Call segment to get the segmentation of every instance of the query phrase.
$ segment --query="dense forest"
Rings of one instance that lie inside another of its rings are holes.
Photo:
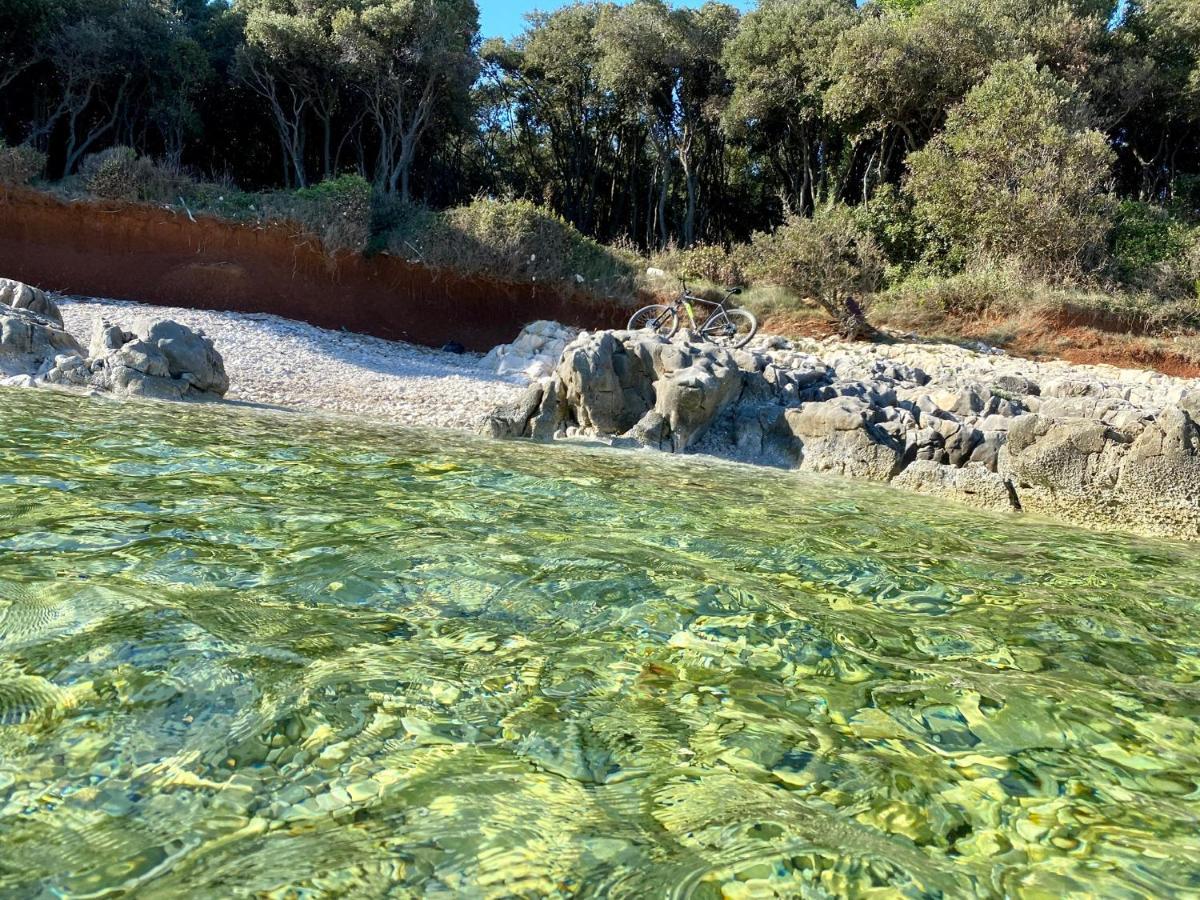
[[[116,145],[171,171],[248,189],[302,189],[345,174],[358,175],[395,208],[446,210],[482,197],[528,201],[551,210],[591,239],[642,251],[778,242],[780,225],[831,220],[790,257],[864,252],[835,221],[849,210],[891,272],[960,270],[978,257],[1013,259],[1057,280],[1113,269],[1114,252],[1127,270],[1177,259],[1170,294],[1194,289],[1190,259],[1200,201],[1200,1],[1186,0],[764,0],[748,13],[717,1],[687,9],[659,0],[580,2],[530,18],[514,40],[484,39],[472,0],[0,0],[0,134],[10,147],[33,148],[46,180],[71,179]]]

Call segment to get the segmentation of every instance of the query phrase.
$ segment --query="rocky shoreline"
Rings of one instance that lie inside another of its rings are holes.
[[[989,509],[1034,512],[1082,525],[1200,541],[1200,384],[1152,372],[1023,360],[989,349],[974,351],[947,344],[865,344],[760,338],[745,350],[731,351],[682,339],[673,343],[646,333],[603,331],[580,334],[564,351],[552,374],[533,382],[521,398],[495,409],[484,429],[494,436],[549,440],[588,437],[621,446],[704,453],[743,461],[872,480]]]
[[[712,455],[738,461],[870,480],[994,510],[1034,512],[1081,525],[1200,541],[1200,382],[1148,371],[1021,360],[991,349],[906,341],[873,344],[760,337],[743,351],[625,331],[578,332],[552,322],[534,322],[514,341],[481,358],[330,331],[270,316],[173,310],[184,322],[147,316],[155,308],[126,303],[66,301],[17,282],[0,279],[0,385],[50,385],[172,400],[221,398],[355,416],[398,424],[479,429],[498,438],[599,439],[615,446]],[[72,336],[92,331],[87,349]]]

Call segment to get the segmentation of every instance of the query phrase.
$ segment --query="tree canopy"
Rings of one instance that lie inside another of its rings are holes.
[[[550,13],[530,15],[524,31],[510,40],[481,40],[475,0],[0,0],[0,140],[46,152],[50,178],[77,173],[87,156],[121,144],[174,167],[252,187],[302,187],[343,173],[362,175],[381,194],[444,208],[480,195],[532,199],[596,240],[626,242],[645,249],[739,242],[835,204],[862,205],[901,194],[910,177],[918,214],[938,216],[939,233],[954,244],[992,253],[1007,244],[981,221],[1015,215],[1021,191],[1041,192],[1077,212],[1082,197],[1137,201],[1166,207],[1200,184],[1200,5],[1191,0],[881,0],[762,0],[748,12],[711,0],[696,9],[660,0],[580,0]],[[980,198],[996,187],[1009,206],[982,211]],[[1040,176],[1032,141],[1044,150]],[[1068,215],[1052,226],[1071,231]]]

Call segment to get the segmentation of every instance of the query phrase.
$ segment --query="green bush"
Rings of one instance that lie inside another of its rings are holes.
[[[1194,294],[1198,276],[1190,259],[1192,249],[1200,236],[1200,230],[1160,207],[1138,201],[1126,201],[1119,206],[1112,234],[1112,260],[1116,275],[1127,284],[1165,299],[1189,297]]]
[[[1170,211],[1177,217],[1192,223],[1200,223],[1200,175],[1180,175],[1175,178],[1172,188],[1172,200],[1170,204]]]
[[[736,249],[732,253],[719,245],[698,244],[686,249],[673,248],[662,252],[653,258],[652,265],[685,280],[705,281],[718,285],[731,285],[738,284],[745,280],[741,255]]]
[[[892,285],[916,274],[949,275],[961,268],[961,255],[954,252],[945,239],[932,224],[917,216],[911,196],[898,191],[891,185],[885,184],[866,202],[853,209],[855,218],[861,227],[870,233],[886,257],[885,283]]]
[[[632,293],[633,278],[641,263],[633,253],[604,246],[584,236],[558,215],[526,200],[509,201],[478,199],[466,206],[437,213],[414,206],[391,210],[389,214],[395,222],[386,240],[389,251],[428,265],[452,268],[458,271],[484,273],[500,278],[572,284],[595,293],[623,296]]]
[[[910,176],[907,187],[914,198],[916,215],[936,225],[953,246],[981,261],[1009,260],[1032,274],[1060,278],[1071,276],[1091,265],[1109,229],[1111,205],[1107,190],[1114,155],[1104,134],[1090,126],[1085,105],[1072,86],[1028,60],[996,63],[987,78],[949,112],[945,129],[922,150],[909,155]]]
[[[94,196],[112,200],[166,202],[175,202],[187,181],[185,177],[156,164],[148,157],[139,157],[134,149],[124,146],[116,146],[86,157],[81,168],[81,175],[85,189]]]
[[[0,185],[12,187],[24,187],[43,173],[47,155],[27,145],[9,147],[0,140]]]
[[[755,234],[746,252],[746,272],[753,281],[778,285],[817,302],[842,328],[847,337],[859,336],[867,328],[861,308],[881,284],[885,266],[884,255],[872,235],[859,224],[850,209],[836,206],[809,219],[794,217],[774,231]]]
[[[291,221],[320,239],[325,248],[330,251],[347,250],[359,252],[365,250],[371,237],[372,215],[372,190],[370,184],[359,175],[345,175],[326,180],[317,185],[290,192],[276,192],[263,198],[263,212],[266,217]]]

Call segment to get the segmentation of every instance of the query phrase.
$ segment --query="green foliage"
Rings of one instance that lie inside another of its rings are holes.
[[[879,288],[884,274],[885,258],[873,236],[860,226],[849,209],[837,207],[822,211],[811,219],[794,217],[774,231],[757,233],[746,251],[746,272],[752,280],[786,287],[800,296],[815,300],[836,320],[843,320],[847,300],[854,298],[860,305]]]
[[[437,213],[413,206],[393,212],[395,224],[387,242],[391,252],[428,265],[451,268],[468,273],[481,273],[504,279],[564,284],[595,293],[622,297],[630,293],[640,261],[637,257],[599,244],[581,234],[561,217],[526,200],[508,201],[480,198],[466,206]]]
[[[729,286],[739,284],[744,280],[742,265],[744,253],[739,246],[732,252],[719,245],[698,244],[688,248],[671,248],[654,256],[650,262],[653,266],[685,280],[710,282],[715,285]]]
[[[27,185],[43,173],[46,163],[46,154],[27,145],[9,147],[0,139],[0,185],[12,187],[22,187]]]
[[[1113,261],[1120,275],[1125,278],[1130,278],[1147,269],[1182,255],[1190,243],[1191,229],[1184,223],[1160,207],[1138,201],[1125,201],[1118,205],[1112,239]]]
[[[321,240],[324,247],[331,252],[342,250],[360,252],[366,249],[371,236],[372,220],[372,187],[366,180],[357,175],[345,175],[326,180],[316,185],[291,192],[278,192],[267,196],[264,201],[264,214],[269,218],[294,222]]]
[[[955,332],[961,322],[977,323],[984,320],[1023,319],[1023,330],[1044,328],[1047,320],[1053,323],[1066,317],[1081,324],[1100,322],[1105,329],[1151,334],[1200,328],[1200,305],[1193,296],[1167,300],[1150,292],[1131,290],[1117,291],[1098,285],[1066,285],[1046,282],[1010,266],[978,267],[952,276],[914,276],[876,295],[871,311],[880,322],[929,334],[943,330]]]
[[[186,179],[145,157],[139,157],[134,149],[124,146],[117,146],[85,158],[81,171],[83,183],[88,193],[104,199],[130,201],[175,202]]]
[[[895,284],[915,274],[948,274],[961,267],[961,259],[952,250],[933,224],[917,216],[911,196],[896,190],[892,185],[883,185],[870,200],[854,208],[854,217],[861,227],[872,235],[887,259],[885,278],[887,284]]]
[[[982,259],[1008,259],[1030,271],[1059,278],[1079,272],[1099,246],[1109,227],[1111,202],[1106,192],[1114,156],[1102,133],[1090,128],[1085,108],[1073,87],[1027,60],[997,64],[987,78],[950,112],[945,130],[924,149],[911,155],[908,188],[915,200],[916,215],[935,224],[956,249]]]

